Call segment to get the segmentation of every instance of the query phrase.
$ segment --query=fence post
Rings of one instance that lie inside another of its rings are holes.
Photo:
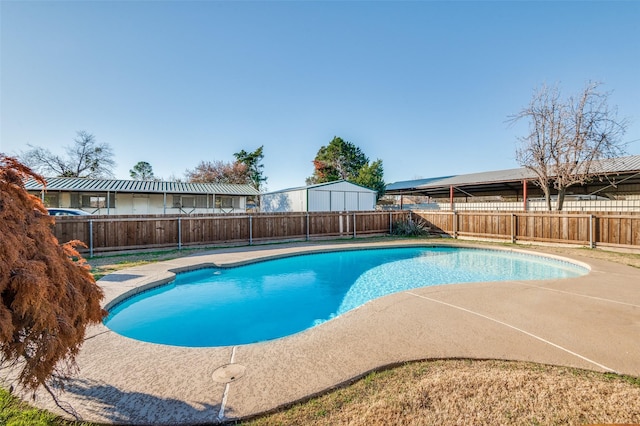
[[[516,215],[517,214],[513,213],[511,215],[511,241],[512,243],[516,243]]]
[[[353,237],[355,240],[356,236],[356,214],[354,211],[353,216]]]
[[[453,230],[453,236],[456,240],[458,236],[458,226],[457,213],[455,210],[452,212]]]
[[[90,219],[89,222],[89,243],[90,257],[92,258],[94,253],[93,238],[93,219]]]
[[[249,245],[251,245],[253,244],[252,235],[252,217],[253,216],[249,215]]]
[[[309,241],[310,235],[309,226],[310,222],[309,217],[309,212],[307,212],[306,215],[306,241]]]
[[[181,236],[181,218],[179,215],[178,220],[178,248],[180,251],[182,247]]]
[[[593,214],[589,215],[589,232],[590,244],[589,244],[591,249],[595,248],[594,229],[594,223],[595,217]]]
[[[389,234],[392,235],[393,231],[393,213],[391,210],[389,213]]]

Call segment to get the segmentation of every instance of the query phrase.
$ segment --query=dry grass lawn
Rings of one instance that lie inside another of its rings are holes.
[[[277,413],[245,423],[252,426],[277,425],[504,425],[530,425],[640,424],[640,380],[636,379],[567,368],[517,362],[456,360],[414,362],[394,369],[371,374],[352,385]]]

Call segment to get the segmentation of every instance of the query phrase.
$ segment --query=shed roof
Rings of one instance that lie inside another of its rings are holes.
[[[304,186],[289,188],[271,192],[263,194],[264,195],[280,193],[284,192],[304,190],[313,189],[327,186],[331,186],[344,183],[357,187],[365,192],[376,192],[376,191],[361,185],[355,184],[346,180],[337,180],[334,181],[316,184]]]
[[[258,195],[259,191],[249,185],[204,183],[191,183],[156,181],[145,181],[106,179],[74,178],[58,177],[56,178],[46,178],[46,190],[51,191],[88,192],[94,191],[99,192],[143,193],[201,194],[247,195]],[[35,180],[30,179],[25,183],[26,190],[37,191],[43,190],[43,186]]]

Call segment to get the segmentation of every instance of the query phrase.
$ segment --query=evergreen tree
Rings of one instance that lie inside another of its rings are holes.
[[[386,185],[383,179],[383,169],[382,160],[378,159],[372,163],[364,166],[360,169],[358,175],[352,182],[377,191],[377,199],[380,199],[384,194]]]
[[[252,152],[247,152],[243,150],[233,154],[237,161],[238,162],[246,166],[250,182],[253,187],[260,191],[262,184],[266,183],[267,179],[263,174],[264,165],[261,163],[264,157],[263,150],[263,146],[261,146]]]
[[[130,170],[130,176],[135,180],[147,181],[151,181],[155,180],[155,178],[152,167],[148,162],[140,161]]]

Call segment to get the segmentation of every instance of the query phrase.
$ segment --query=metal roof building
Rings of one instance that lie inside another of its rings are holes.
[[[241,195],[259,195],[258,191],[250,185],[203,183],[191,183],[156,181],[117,180],[110,179],[70,178],[59,177],[55,178],[46,178],[46,191],[88,191],[132,193],[153,193],[160,194],[165,193],[172,194],[176,193],[191,194],[218,194]],[[41,191],[44,187],[37,181],[31,179],[26,182],[26,190],[31,191]]]
[[[520,168],[425,179],[396,182],[386,186],[387,195],[422,195],[437,198],[466,197],[500,196],[506,199],[522,200],[526,187],[530,196],[539,196],[543,193],[534,184],[536,177],[534,172],[526,168]],[[575,194],[595,194],[612,198],[617,196],[640,195],[640,155],[635,155],[598,161],[593,163],[593,168],[599,177],[582,186],[577,185],[569,187],[569,192]]]
[[[46,178],[46,188],[40,183],[32,179],[28,180],[25,185],[27,191],[40,195],[48,207],[63,207],[80,208],[95,214],[118,214],[217,213],[246,212],[247,197],[258,197],[259,191],[249,185],[204,183],[194,183],[78,178]]]
[[[314,212],[337,211],[370,211],[375,209],[377,191],[343,180],[281,190],[261,195],[261,210],[265,212]]]

